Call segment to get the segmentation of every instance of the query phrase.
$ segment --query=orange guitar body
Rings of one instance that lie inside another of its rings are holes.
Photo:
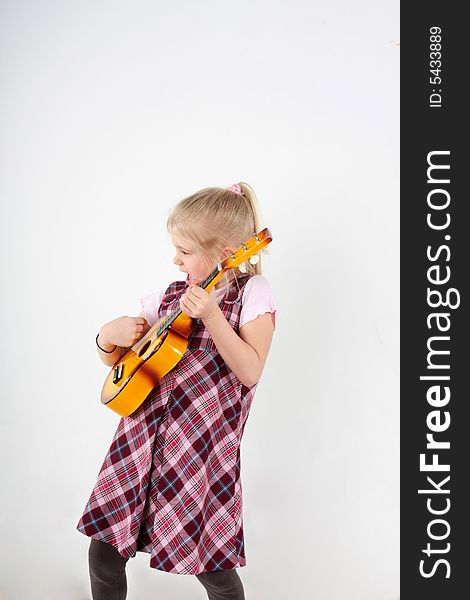
[[[104,383],[101,396],[101,402],[122,416],[129,416],[139,407],[158,382],[180,361],[188,346],[188,339],[193,330],[193,319],[184,313],[181,313],[168,329],[158,337],[150,335],[137,353],[131,348],[118,360],[108,375]],[[162,318],[158,321],[157,325],[166,319]]]

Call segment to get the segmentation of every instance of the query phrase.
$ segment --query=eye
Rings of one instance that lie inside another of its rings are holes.
[[[181,251],[183,255],[186,255],[190,253],[183,251]]]

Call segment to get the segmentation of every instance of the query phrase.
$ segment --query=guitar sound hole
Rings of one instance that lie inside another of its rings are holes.
[[[147,350],[151,344],[151,340],[149,340],[142,348],[139,353],[138,356],[141,357]]]

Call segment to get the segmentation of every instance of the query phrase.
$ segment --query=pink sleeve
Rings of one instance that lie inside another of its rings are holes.
[[[160,305],[165,289],[165,288],[144,297],[140,298],[140,302],[142,309],[144,313],[144,317],[151,326],[158,320],[158,309]]]
[[[268,312],[273,314],[273,323],[275,329],[276,325],[278,307],[271,288],[266,278],[262,275],[253,275],[246,284],[243,292],[242,307],[240,316],[239,327],[250,321],[255,319],[259,316]]]

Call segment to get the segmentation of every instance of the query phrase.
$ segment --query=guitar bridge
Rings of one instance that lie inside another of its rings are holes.
[[[122,379],[123,373],[123,363],[121,363],[114,369],[113,376],[113,383],[116,384]]]

